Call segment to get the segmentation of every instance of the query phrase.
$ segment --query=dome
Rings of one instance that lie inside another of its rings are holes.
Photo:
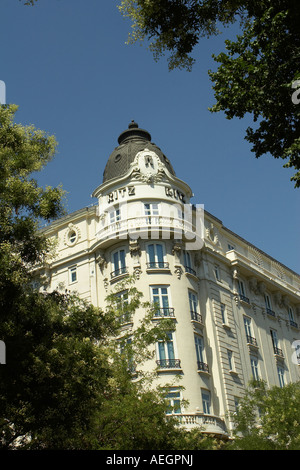
[[[134,160],[137,153],[146,149],[155,152],[161,161],[172,175],[176,176],[173,168],[171,164],[160,148],[151,142],[151,136],[149,132],[143,129],[140,129],[136,122],[132,121],[129,125],[127,129],[120,134],[118,140],[119,146],[115,148],[109,157],[103,175],[103,183],[116,178],[124,176],[129,169],[131,164]]]

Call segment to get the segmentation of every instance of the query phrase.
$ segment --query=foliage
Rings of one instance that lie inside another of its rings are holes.
[[[300,410],[299,406],[300,390],[300,382],[291,383],[281,388],[276,386],[268,389],[266,385],[263,381],[256,381],[251,383],[239,404],[238,412],[232,417],[235,427],[235,437],[231,448],[240,450],[300,450]]]
[[[257,128],[249,127],[246,131],[246,140],[252,144],[252,150],[257,158],[264,154],[270,154],[275,158],[280,158],[287,161],[285,167],[293,168],[297,170],[291,179],[295,182],[296,187],[300,187],[300,107],[292,101],[293,84],[300,76],[299,64],[300,60],[300,47],[299,22],[296,29],[294,25],[295,18],[291,16],[289,10],[281,11],[276,8],[276,1],[268,7],[259,16],[246,24],[242,35],[237,37],[236,41],[226,41],[226,52],[214,57],[219,64],[218,71],[210,73],[215,93],[216,104],[210,109],[215,112],[224,111],[228,120],[234,117],[243,118],[246,113],[252,114],[254,122],[258,122]]]
[[[246,140],[252,144],[252,150],[257,158],[264,154],[270,154],[275,158],[282,158],[288,162],[283,166],[297,170],[290,180],[295,181],[295,187],[300,187],[300,113],[299,100],[292,101],[293,89],[299,82],[300,37],[299,30],[300,12],[297,0],[122,0],[119,9],[124,16],[132,20],[132,32],[129,36],[129,43],[148,40],[150,49],[153,53],[156,60],[168,51],[169,69],[180,68],[191,70],[195,60],[192,54],[201,38],[218,34],[218,26],[227,26],[239,20],[242,33],[235,41],[225,41],[227,51],[214,57],[219,66],[216,72],[209,71],[217,103],[211,107],[211,112],[224,111],[228,119],[235,117],[242,118],[248,113],[253,116],[254,122],[260,122],[257,130],[250,127],[246,130]]]

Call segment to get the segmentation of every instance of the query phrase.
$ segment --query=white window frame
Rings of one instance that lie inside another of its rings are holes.
[[[144,213],[146,220],[148,224],[152,224],[157,225],[158,223],[158,218],[160,214],[160,204],[157,202],[145,202],[144,204],[143,202]]]
[[[277,367],[277,371],[278,375],[279,385],[281,388],[285,386],[285,372],[283,367],[278,365]]]
[[[160,364],[161,369],[168,369],[177,368],[176,362],[178,361],[177,356],[177,349],[175,333],[170,331],[167,335],[170,339],[166,341],[165,340],[161,340],[156,343],[156,354],[157,358],[160,363],[166,360],[165,364]],[[174,361],[173,365],[171,361]],[[168,365],[168,361],[170,361],[169,363]]]
[[[254,356],[250,356],[250,362],[252,374],[254,380],[260,380],[259,371],[259,369],[258,358]]]
[[[69,283],[70,285],[75,283],[79,280],[78,279],[77,265],[72,265],[74,266],[69,267],[68,271],[69,273]],[[75,275],[75,277],[73,280],[73,276]]]
[[[172,309],[172,306],[170,292],[170,286],[168,285],[152,285],[151,284],[150,289],[151,302],[152,302],[154,306],[156,302],[159,305],[157,305],[159,309],[159,314],[154,315],[156,316],[170,316],[170,309]],[[158,289],[158,293],[157,294],[153,292],[154,289]],[[162,289],[166,289],[166,293],[162,293]],[[165,304],[164,299],[167,299],[167,305]],[[158,297],[158,301],[153,299],[157,297]],[[162,311],[162,315],[161,314]]]
[[[152,242],[154,243],[148,243],[146,246],[147,257],[147,261],[149,269],[154,268],[162,269],[168,267],[168,264],[166,262],[166,252],[164,243],[158,243]],[[150,247],[153,246],[153,259],[151,262],[150,251]],[[162,259],[160,259],[160,254],[158,249],[158,245],[161,249]],[[153,264],[152,268],[151,264]]]
[[[111,254],[111,261],[113,269],[112,268],[112,273],[118,273],[113,275],[113,277],[117,277],[118,276],[126,273],[127,272],[126,259],[126,255],[127,255],[125,247],[119,247],[118,249],[114,250]],[[124,259],[120,256],[120,252],[124,252]],[[117,253],[118,255],[118,259],[114,258]],[[123,263],[122,263],[124,260],[124,266]]]
[[[181,414],[183,410],[181,402],[182,402],[182,397],[181,390],[176,387],[169,387],[166,393],[165,397],[168,402],[169,402],[169,406],[166,412],[167,415],[176,414]]]
[[[227,312],[226,305],[223,303],[221,303],[220,306],[222,322],[222,324],[226,325],[227,323]]]
[[[205,389],[201,389],[202,408],[204,414],[209,415],[211,414],[211,396],[210,391],[209,391]]]

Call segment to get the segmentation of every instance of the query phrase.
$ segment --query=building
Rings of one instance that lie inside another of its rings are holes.
[[[200,425],[208,432],[223,435],[230,433],[231,425],[226,414],[235,411],[238,401],[251,378],[262,378],[270,385],[281,385],[300,379],[296,348],[300,343],[299,327],[300,303],[300,276],[225,227],[220,220],[197,206],[191,206],[192,192],[188,185],[177,177],[169,160],[151,140],[151,135],[132,121],[127,129],[120,134],[117,146],[109,157],[104,171],[102,184],[94,190],[95,205],[81,209],[53,223],[46,228],[47,235],[57,240],[57,256],[48,267],[49,290],[60,288],[77,291],[81,297],[100,307],[105,307],[105,298],[112,289],[117,289],[119,281],[129,274],[136,276],[136,287],[144,294],[144,298],[158,304],[158,316],[173,318],[177,328],[169,337],[169,341],[156,344],[157,377],[161,384],[169,382],[170,377],[181,374],[183,390],[173,388],[168,395],[181,421],[187,428]],[[188,400],[188,406],[181,406],[182,399]],[[122,291],[118,294],[126,300],[126,292]],[[134,318],[126,327],[134,327]]]

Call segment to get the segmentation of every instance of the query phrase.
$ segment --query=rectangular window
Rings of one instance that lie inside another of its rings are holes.
[[[282,367],[278,366],[277,368],[279,383],[280,387],[284,387],[285,383],[284,374],[284,369]]]
[[[131,312],[128,311],[128,300],[129,302],[128,295],[128,291],[123,291],[115,294],[116,298],[117,308],[118,317],[120,322],[123,323],[129,322],[131,319]]]
[[[127,272],[126,264],[125,263],[125,249],[121,249],[113,253],[112,259],[113,267],[113,271],[111,274],[112,277],[114,277]]]
[[[229,370],[232,371],[234,370],[233,353],[231,350],[227,350],[228,363],[229,365]]]
[[[244,323],[246,336],[248,341],[254,336],[252,336],[251,319],[248,317],[244,317]]]
[[[166,399],[168,400],[169,404],[168,408],[167,409],[166,414],[172,414],[172,413],[176,414],[180,414],[181,412],[181,395],[180,391],[176,388],[174,387],[170,387],[166,395]]]
[[[151,289],[152,302],[154,303],[156,307],[155,316],[173,316],[174,314],[174,309],[170,308],[169,301],[168,287],[166,286],[152,286]]]
[[[228,251],[235,250],[235,248],[232,244],[228,243],[227,248]]]
[[[240,299],[245,302],[250,303],[249,300],[250,299],[246,296],[246,292],[244,282],[242,280],[238,280],[238,291]]]
[[[227,323],[226,312],[226,308],[224,304],[221,304],[221,311],[222,323],[225,324]]]
[[[77,280],[77,266],[73,266],[69,268],[69,282],[70,284],[76,282]]]
[[[209,391],[205,390],[202,390],[201,392],[202,396],[202,400],[203,412],[205,414],[210,414],[210,395]]]
[[[149,259],[147,266],[149,268],[168,268],[168,263],[165,262],[164,253],[164,248],[162,244],[152,243],[154,244],[149,244],[147,247],[148,261]]]
[[[148,224],[155,224],[157,225],[159,221],[158,219],[159,213],[159,207],[158,203],[144,203],[144,213],[146,217],[146,220]]]
[[[202,323],[202,318],[200,314],[198,312],[198,298],[195,292],[190,291],[188,292],[189,298],[189,303],[190,309],[191,319],[199,322]]]
[[[219,266],[217,265],[214,266],[214,271],[216,280],[220,281],[218,280],[220,280],[220,275]]]
[[[110,212],[110,223],[113,224],[121,220],[121,214],[120,209],[116,209],[111,211]]]
[[[201,371],[208,372],[208,365],[205,363],[204,358],[204,347],[203,338],[198,335],[195,335],[194,337],[196,352],[197,363],[197,367],[198,371]]]
[[[258,363],[258,359],[255,357],[250,357],[251,368],[252,374],[254,380],[259,380]]]
[[[270,331],[271,335],[274,352],[274,354],[281,356],[283,356],[282,350],[279,347],[279,342],[276,330],[271,329]]]
[[[168,339],[165,341],[159,341],[157,347],[158,355],[158,359],[157,364],[158,364],[160,368],[179,368],[180,366],[180,360],[176,359],[175,358],[174,340],[172,331],[171,332],[167,334]]]
[[[193,269],[191,257],[190,253],[186,251],[183,252],[184,259],[184,263],[185,271],[190,273],[196,275],[196,271]]]

